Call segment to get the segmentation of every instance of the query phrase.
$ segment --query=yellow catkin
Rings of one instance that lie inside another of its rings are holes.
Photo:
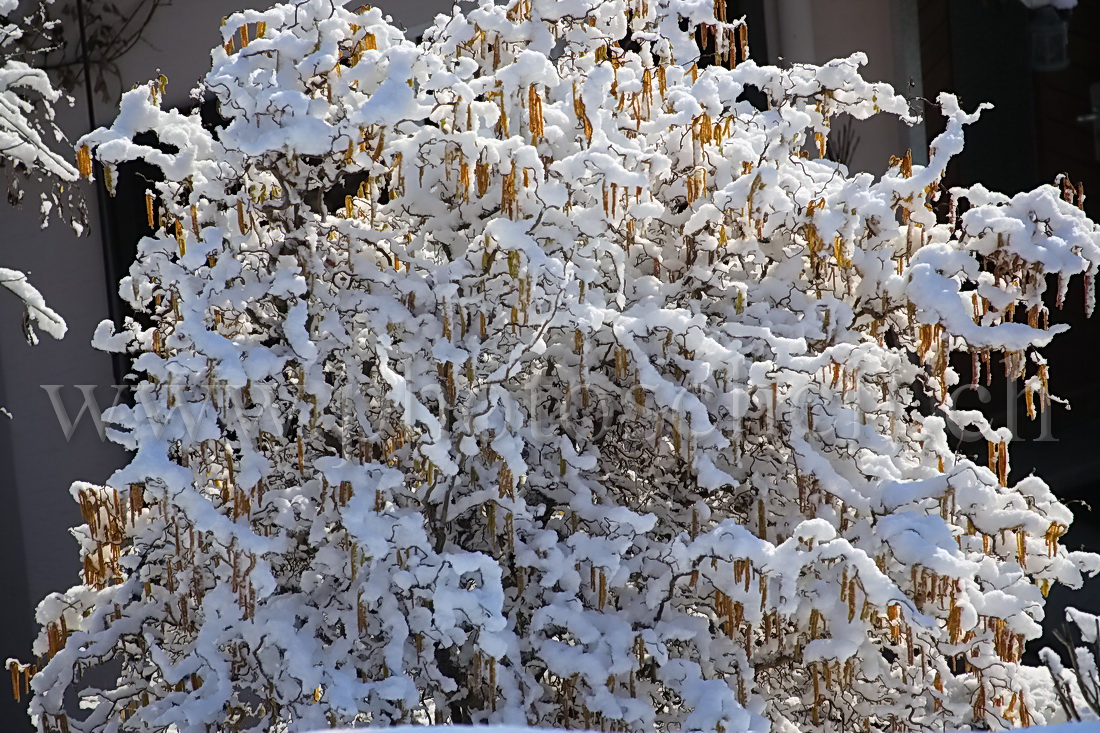
[[[460,174],[459,179],[461,194],[465,203],[469,201],[469,193],[471,185],[470,166],[468,163],[464,162],[460,164]]]
[[[820,682],[815,665],[811,667],[810,673],[813,680],[813,691],[812,716],[812,721],[814,726],[820,726],[820,715],[819,711],[821,698],[820,687]]]
[[[93,172],[92,160],[90,152],[89,146],[85,145],[78,150],[77,155],[78,170],[81,176],[86,178],[91,179]]]
[[[179,252],[181,257],[186,255],[186,242],[183,225],[181,221],[177,219],[175,222],[175,237],[177,241]]]
[[[578,92],[575,83],[573,88],[574,110],[579,122],[581,122],[583,131],[587,141],[591,143],[593,133],[593,129],[590,121],[586,113],[585,105]],[[663,80],[663,74],[659,77]],[[662,85],[662,94],[663,92],[663,83]]]
[[[529,89],[528,109],[529,117],[529,126],[533,141],[540,141],[544,136],[544,125],[542,109],[542,100],[536,86],[532,85]]]

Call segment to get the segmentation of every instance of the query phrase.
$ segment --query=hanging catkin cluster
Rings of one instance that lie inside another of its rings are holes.
[[[825,159],[832,119],[889,114],[910,122],[907,100],[859,75],[862,56],[780,70],[749,59],[744,26],[711,0],[515,0],[440,17],[416,44],[377,11],[306,0],[229,17],[204,86],[223,122],[160,108],[164,80],[125,94],[117,122],[82,141],[113,178],[116,164],[142,159],[163,172],[146,201],[156,235],[145,239],[121,291],[139,314],[118,332],[102,324],[96,344],[134,355],[136,404],[109,411],[113,438],[136,453],[105,487],[78,484],[83,583],[42,603],[30,708],[41,731],[270,731],[354,724],[485,722],[622,731],[892,731],[1028,725],[1044,718],[1019,664],[1024,642],[1036,637],[1050,584],[1078,585],[1098,559],[1058,546],[1072,516],[1038,477],[1010,484],[1006,431],[948,404],[961,354],[972,357],[974,380],[998,368],[1026,382],[1031,410],[1047,409],[1049,374],[1039,351],[1057,332],[1043,303],[1048,281],[1097,271],[1100,231],[1074,203],[1075,194],[1048,186],[1009,198],[976,187],[945,193],[938,184],[973,115],[941,96],[946,123],[924,167],[901,155],[879,179]],[[953,452],[947,435],[961,426],[990,442],[988,468]],[[750,87],[768,100],[762,111],[743,99]],[[158,148],[133,142],[153,131]],[[13,665],[15,683],[34,670]]]

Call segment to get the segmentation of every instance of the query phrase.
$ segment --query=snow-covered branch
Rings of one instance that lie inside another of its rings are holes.
[[[44,226],[52,211],[61,208],[62,198],[58,183],[73,183],[79,179],[80,173],[65,157],[53,150],[43,137],[48,134],[61,141],[64,137],[54,123],[54,106],[63,99],[62,93],[53,87],[46,73],[15,57],[24,51],[17,47],[28,31],[20,23],[44,23],[45,15],[38,11],[20,21],[10,20],[0,21],[0,162],[12,167],[16,173],[44,182],[47,188],[41,194],[41,208]],[[0,284],[15,293],[25,304],[24,329],[28,343],[36,344],[38,340],[32,326],[36,324],[52,337],[61,338],[67,330],[63,318],[46,306],[39,291],[27,283],[26,277],[18,271],[0,268]],[[16,18],[19,11],[18,0],[5,0],[0,5],[0,13],[7,18]],[[79,215],[74,217],[72,224],[78,233],[82,227]],[[18,181],[8,184],[18,187]]]

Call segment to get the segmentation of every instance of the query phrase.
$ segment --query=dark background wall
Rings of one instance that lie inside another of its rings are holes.
[[[1092,124],[1077,120],[1091,111],[1090,86],[1100,81],[1100,1],[1082,0],[1068,17],[1069,63],[1059,71],[1033,71],[1030,32],[1037,15],[1017,0],[919,0],[919,15],[924,97],[932,101],[940,91],[955,91],[966,110],[986,101],[994,104],[969,131],[965,149],[950,170],[946,185],[967,185],[980,182],[1010,195],[1052,181],[1063,172],[1075,183],[1085,184],[1085,209],[1094,220],[1100,217],[1100,169]],[[1085,316],[1083,283],[1079,277],[1071,285],[1062,311],[1056,311],[1051,297],[1052,321],[1070,324],[1070,332],[1056,337],[1045,352],[1050,363],[1052,391],[1070,403],[1054,405],[1047,425],[1029,423],[1022,402],[1002,379],[990,386],[991,402],[984,406],[998,425],[1015,424],[1020,433],[1011,450],[1013,481],[1035,472],[1073,509],[1078,521],[1063,541],[1068,547],[1100,551],[1100,373],[1100,313],[1090,319]],[[1100,613],[1100,580],[1081,591],[1054,588],[1047,610],[1047,638],[1032,645],[1032,651],[1051,641],[1050,630],[1061,623],[1066,603]],[[943,121],[932,109],[928,115],[929,140],[943,129]],[[985,452],[985,442],[960,447],[978,454]],[[964,406],[979,406],[973,396]]]

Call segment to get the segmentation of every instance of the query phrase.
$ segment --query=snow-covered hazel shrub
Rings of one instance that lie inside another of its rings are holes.
[[[326,0],[303,1],[229,16],[200,93],[214,96],[222,124],[160,108],[163,80],[125,94],[116,122],[81,141],[107,168],[142,158],[164,173],[146,202],[153,227],[120,291],[140,315],[118,332],[102,324],[94,342],[134,356],[135,406],[109,410],[113,438],[136,454],[104,487],[76,484],[83,582],[42,602],[30,711],[41,731],[293,731],[338,724],[483,722],[630,731],[934,730],[1042,723],[1019,665],[1023,642],[1039,636],[1044,594],[1054,582],[1077,586],[1098,558],[1058,546],[1072,515],[1037,477],[1009,485],[1008,432],[948,404],[961,354],[974,382],[999,369],[1024,382],[1032,411],[1048,408],[1050,375],[1039,351],[1062,327],[1049,324],[1044,293],[1100,266],[1100,229],[1081,212],[1068,185],[1005,197],[981,187],[943,192],[938,183],[976,114],[941,96],[946,125],[923,167],[904,154],[878,179],[824,159],[831,119],[889,114],[912,123],[907,100],[859,75],[862,56],[781,70],[747,59],[745,28],[709,0],[516,0],[443,16],[414,44],[374,9],[350,10]],[[952,425],[988,440],[989,467],[956,454],[947,440]],[[767,97],[765,111],[741,100],[749,86]],[[161,147],[133,142],[151,130]],[[16,685],[33,670],[12,665]]]

